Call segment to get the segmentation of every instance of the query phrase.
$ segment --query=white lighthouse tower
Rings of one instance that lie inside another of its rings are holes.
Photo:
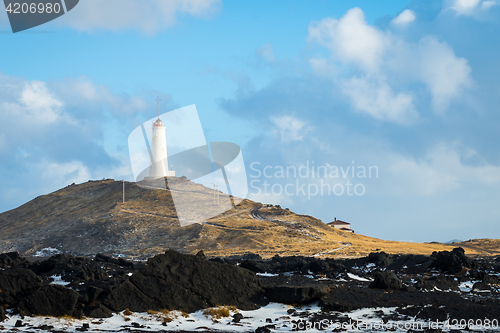
[[[158,96],[157,100],[158,108],[158,116],[157,120],[153,124],[152,129],[151,152],[151,162],[149,170],[149,177],[147,178],[153,179],[167,177],[175,177],[175,171],[169,169],[167,154],[166,135],[166,128],[163,124],[159,117],[159,103],[160,99]]]

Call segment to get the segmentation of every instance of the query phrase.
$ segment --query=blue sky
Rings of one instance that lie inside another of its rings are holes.
[[[328,222],[335,217],[351,222],[356,232],[386,239],[421,241],[500,237],[500,155],[498,147],[500,128],[500,37],[499,33],[500,3],[485,0],[335,1],[105,0],[82,0],[72,11],[50,23],[12,35],[5,12],[0,13],[0,206],[0,211],[10,210],[36,197],[75,182],[106,178],[133,180],[126,139],[135,127],[155,115],[155,96],[162,96],[161,112],[195,103],[208,141],[229,141],[240,145],[247,168],[251,199],[280,205]],[[314,165],[334,169],[377,167],[379,177],[281,177],[274,172],[268,179],[253,169],[277,171],[281,168]],[[297,187],[298,182],[312,189],[322,184],[347,190],[347,181],[363,190],[363,195],[308,195],[296,190],[291,196],[278,190]],[[265,194],[264,180],[276,189]]]

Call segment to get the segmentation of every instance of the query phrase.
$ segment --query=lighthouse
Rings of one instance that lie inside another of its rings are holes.
[[[159,103],[160,99],[158,96],[157,100],[158,110],[158,116],[157,120],[153,122],[152,129],[151,152],[151,162],[149,170],[149,177],[147,178],[153,179],[167,177],[175,177],[175,171],[169,169],[167,154],[166,133],[166,128],[163,124],[159,117]]]

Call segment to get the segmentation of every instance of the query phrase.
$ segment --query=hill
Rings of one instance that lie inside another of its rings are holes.
[[[181,227],[177,216],[169,189],[148,189],[133,183],[126,182],[126,201],[122,204],[122,182],[108,179],[71,185],[52,193],[40,196],[17,208],[0,214],[0,252],[17,251],[24,255],[35,255],[43,249],[52,248],[64,253],[87,255],[99,253],[118,253],[134,257],[148,257],[172,249],[187,253],[195,253],[202,249],[209,256],[225,256],[257,253],[264,257],[292,255],[342,257],[359,257],[378,251],[393,253],[429,254],[435,251],[450,250],[458,245],[463,247],[468,255],[490,255],[499,254],[499,240],[478,240],[451,244],[431,243],[415,243],[387,241],[335,229],[310,216],[300,215],[278,206],[266,205],[246,199],[224,213],[208,220]],[[173,182],[183,182],[183,194],[193,202],[200,203],[205,210],[214,209],[213,190],[179,177]]]

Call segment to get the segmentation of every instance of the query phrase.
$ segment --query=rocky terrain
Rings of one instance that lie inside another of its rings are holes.
[[[162,313],[179,309],[188,315],[200,309],[212,309],[222,306],[231,306],[234,315],[228,319],[228,324],[235,325],[244,318],[239,312],[260,308],[271,302],[289,304],[286,316],[266,319],[267,324],[260,326],[256,332],[268,332],[286,327],[300,328],[324,320],[331,322],[348,322],[356,319],[355,314],[358,309],[374,308],[369,319],[387,323],[407,320],[438,321],[500,320],[500,257],[475,258],[467,257],[461,247],[449,251],[434,252],[430,255],[397,255],[378,252],[356,259],[326,259],[298,256],[276,256],[264,260],[257,254],[213,258],[209,259],[201,252],[195,255],[187,255],[170,250],[150,258],[146,262],[132,261],[99,254],[91,258],[59,254],[42,261],[31,262],[13,252],[0,255],[0,330],[8,329],[1,324],[10,316],[21,316],[15,326],[27,327],[27,316],[107,318],[117,314],[123,317],[135,312]],[[300,307],[309,304],[317,304],[318,312]],[[134,328],[137,324],[129,323],[120,329]],[[161,317],[166,327],[170,321]],[[43,330],[52,330],[47,327],[37,327]],[[95,327],[100,321],[93,321]]]
[[[201,250],[209,257],[256,253],[264,258],[295,255],[344,258],[365,256],[372,252],[383,251],[390,253],[407,253],[429,255],[434,251],[450,250],[457,246],[463,247],[468,255],[499,255],[499,240],[478,240],[449,245],[437,243],[417,243],[386,241],[332,228],[314,217],[297,214],[286,208],[245,200],[226,212],[207,220],[198,220],[194,214],[191,218],[195,223],[181,228],[179,223],[169,187],[165,189],[149,188],[126,182],[126,201],[122,203],[122,182],[109,179],[71,185],[52,193],[38,197],[16,209],[0,214],[0,253],[15,252],[29,256],[41,256],[58,253],[79,255],[122,254],[130,258],[148,258],[169,249],[194,254]],[[213,190],[180,177],[167,181],[170,185],[182,182],[183,193],[190,204],[207,211],[216,209]]]
[[[56,192],[41,196],[13,210],[0,214],[0,331],[48,331],[55,332],[98,331],[200,331],[229,330],[267,332],[305,329],[315,323],[357,323],[361,320],[378,320],[383,323],[421,322],[455,320],[459,323],[500,319],[500,241],[491,239],[473,240],[449,244],[386,241],[332,228],[311,216],[297,214],[285,208],[244,200],[224,213],[207,220],[197,220],[196,215],[188,217],[195,223],[181,228],[169,189],[149,188],[126,182],[126,202],[122,202],[122,182],[103,180],[69,186]],[[183,195],[204,210],[216,210],[213,191],[183,178],[172,179],[183,183]],[[455,333],[475,328],[456,325],[443,331]],[[334,327],[333,331],[349,329]]]

